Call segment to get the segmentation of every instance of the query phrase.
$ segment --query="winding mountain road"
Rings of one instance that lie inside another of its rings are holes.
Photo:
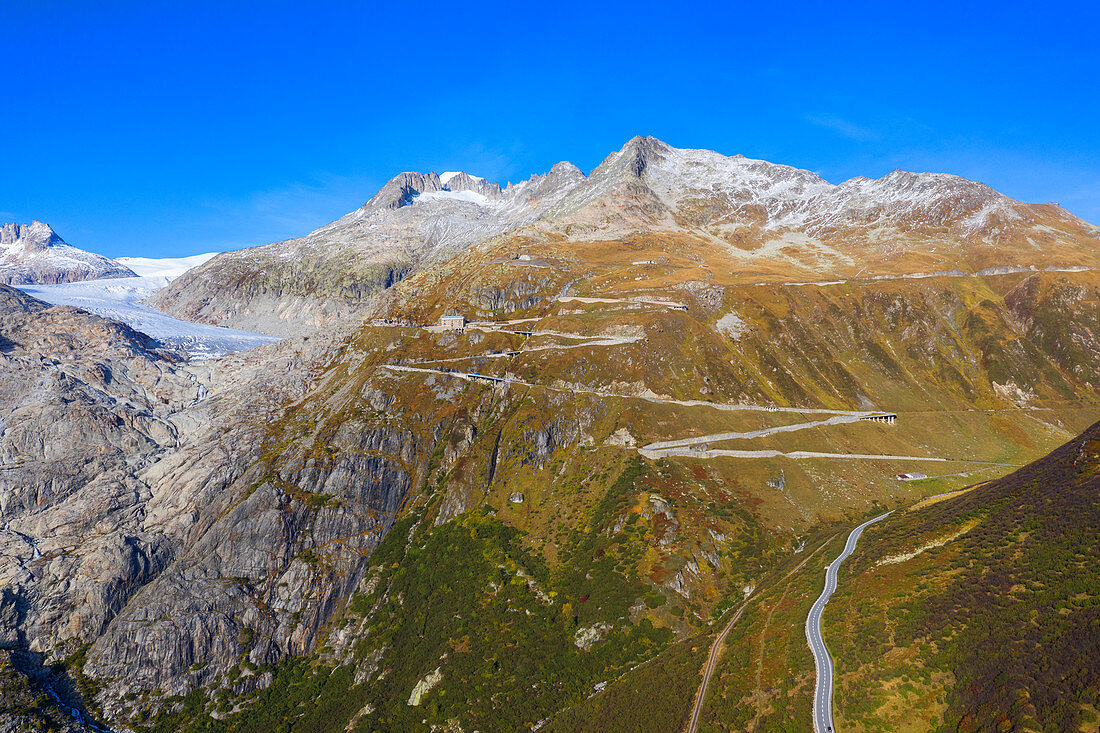
[[[822,593],[812,607],[806,621],[806,636],[814,658],[816,678],[813,706],[813,730],[817,733],[827,733],[833,730],[832,710],[833,690],[833,667],[832,660],[821,634],[821,619],[825,606],[837,587],[837,576],[840,564],[852,554],[861,535],[867,527],[884,519],[890,515],[891,511],[867,521],[852,530],[847,539],[844,550],[826,569],[826,582]]]
[[[702,681],[695,696],[691,717],[685,733],[697,733],[700,719],[709,683],[714,672],[726,638],[736,623],[741,617],[749,602],[753,600],[753,593],[760,590],[749,591],[731,619],[723,628],[711,646],[703,673]],[[820,545],[779,581],[781,583],[789,579],[800,570],[823,548],[836,536],[834,535]]]
[[[690,438],[676,440],[656,442],[645,445],[641,450],[654,451],[690,447],[717,442],[740,439],[752,439],[772,435],[777,433],[790,432],[812,428],[847,423],[857,422],[875,413],[868,412],[863,414],[845,415],[837,415],[824,420],[788,425],[775,426],[747,432],[728,432],[697,436]]]

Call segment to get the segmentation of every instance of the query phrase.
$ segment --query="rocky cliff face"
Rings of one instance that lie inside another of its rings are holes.
[[[360,582],[368,556],[395,518],[433,449],[433,433],[346,420],[321,436],[303,435],[283,422],[285,406],[313,392],[339,338],[307,340],[193,366],[177,361],[150,339],[121,325],[69,307],[52,307],[0,285],[0,586],[0,646],[47,665],[80,654],[82,674],[101,680],[100,711],[109,718],[121,714],[126,693],[183,694],[221,674],[243,657],[261,666],[313,649],[317,632]],[[374,410],[387,409],[387,397],[365,393],[361,399]],[[242,692],[271,679],[246,676],[237,686]]]
[[[0,425],[0,506],[4,527],[0,540],[4,548],[0,569],[4,582],[3,611],[18,616],[19,624],[4,628],[6,642],[41,651],[67,638],[87,639],[100,632],[125,601],[128,589],[164,562],[161,539],[139,532],[135,513],[149,489],[134,477],[140,468],[179,444],[182,432],[171,416],[198,398],[202,386],[148,338],[128,328],[69,307],[49,307],[7,287],[0,289],[0,330],[6,345],[1,354],[0,397],[4,407]]]
[[[135,273],[114,261],[102,256],[84,251],[68,245],[45,223],[36,221],[29,225],[23,225],[11,223],[0,225],[0,283],[11,285],[52,284],[104,278],[133,277]]]

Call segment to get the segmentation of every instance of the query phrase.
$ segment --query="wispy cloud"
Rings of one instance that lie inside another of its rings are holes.
[[[841,135],[850,139],[863,141],[877,139],[880,135],[874,130],[858,125],[836,115],[827,113],[811,113],[805,115],[805,119],[811,124],[829,129]]]

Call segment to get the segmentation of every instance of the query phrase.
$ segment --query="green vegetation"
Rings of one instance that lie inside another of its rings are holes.
[[[599,730],[604,733],[634,733],[638,731],[675,733],[682,730],[687,720],[696,691],[701,679],[700,672],[705,662],[710,640],[706,637],[694,637],[671,646],[655,659],[632,670],[597,694],[562,712],[547,723],[545,730],[556,733]]]
[[[290,553],[321,581],[367,576],[343,607],[326,607],[315,652],[268,667],[240,662],[148,722],[149,730],[312,730],[525,729],[541,719],[553,730],[679,729],[687,712],[709,640],[698,635],[740,602],[746,584],[760,589],[729,637],[704,714],[705,728],[798,731],[809,717],[812,664],[801,628],[832,544],[792,575],[784,575],[869,506],[957,488],[1008,469],[964,461],[1019,463],[1064,440],[1095,404],[1089,349],[1054,346],[1087,331],[1096,314],[1087,299],[1061,304],[1071,288],[1050,274],[987,281],[977,278],[930,280],[915,292],[908,282],[851,283],[835,287],[726,287],[720,307],[735,310],[748,326],[735,342],[713,330],[714,311],[536,305],[518,315],[544,315],[540,329],[593,334],[621,328],[645,337],[595,358],[591,349],[526,350],[508,360],[476,355],[515,348],[519,337],[502,333],[434,334],[406,329],[363,329],[347,346],[350,358],[330,366],[320,388],[274,424],[254,476],[274,487],[284,511],[319,520],[364,509],[391,530],[372,553],[370,541],[299,544]],[[974,567],[929,568],[920,564],[954,550],[927,552],[910,565],[861,570],[885,585],[849,589],[890,600],[854,600],[836,644],[847,659],[836,700],[855,729],[916,730],[932,719],[968,722],[965,700],[947,697],[955,677],[978,660],[962,660],[963,642],[982,648],[976,625],[953,628],[943,640],[917,621],[928,616],[922,604]],[[643,389],[681,399],[865,409],[868,403],[901,413],[897,426],[853,422],[714,446],[961,458],[958,463],[696,459],[641,460],[622,442],[604,442],[620,428],[638,442],[793,424],[813,418],[796,413],[736,412],[590,394],[586,389],[638,394]],[[288,478],[368,459],[384,463],[403,493],[374,504],[334,484],[333,495],[304,490]],[[503,388],[457,381],[445,375],[388,374],[377,368],[383,362],[425,363],[444,357],[446,366],[515,376],[534,385]],[[1014,595],[1074,615],[1098,594],[1049,586],[1050,598],[1025,583]],[[892,474],[912,469],[943,475],[921,482],[895,482]],[[437,283],[428,285],[411,317],[427,319]],[[966,595],[928,608],[947,616],[972,599]],[[237,639],[246,647],[269,633],[260,623]],[[1035,329],[1052,347],[1035,350],[1020,329]],[[971,521],[961,517],[927,530],[927,537]],[[237,695],[260,678],[273,680],[263,691]],[[458,303],[477,278],[446,294]],[[1095,701],[1086,694],[1078,708],[1085,721]],[[559,293],[557,279],[531,286]],[[784,489],[771,484],[782,467]],[[1018,694],[1008,679],[998,691]],[[419,684],[420,705],[408,704]]]
[[[6,650],[0,650],[0,730],[32,733],[50,733],[67,729],[73,722],[69,712],[54,702],[41,682],[33,677],[35,673],[27,671],[27,659],[19,661],[16,653]],[[60,673],[62,669],[56,668],[52,671]]]
[[[26,676],[21,673],[12,662],[9,651],[0,651],[0,721],[5,716],[14,716],[42,720],[46,719],[50,702],[45,690],[37,689]]]
[[[322,731],[353,721],[353,730],[414,730],[455,719],[466,728],[517,730],[584,699],[596,683],[613,679],[666,646],[671,636],[645,619],[636,624],[624,623],[625,607],[639,600],[644,588],[616,558],[615,548],[604,548],[590,536],[581,543],[585,553],[599,555],[589,581],[577,565],[568,565],[559,583],[540,558],[523,547],[521,532],[500,522],[488,507],[437,527],[425,528],[409,516],[397,523],[374,554],[379,581],[372,594],[355,594],[343,623],[356,623],[363,633],[355,642],[352,663],[335,665],[320,658],[291,660],[278,666],[270,688],[239,700],[215,693],[213,703],[198,692],[172,702],[178,709],[160,716],[148,730]],[[414,686],[437,667],[443,675],[417,708],[407,703]],[[607,623],[587,652],[575,643],[580,626]],[[212,704],[227,709],[239,703],[243,708],[220,721],[208,716]],[[377,665],[365,682],[355,683],[355,670],[371,668]],[[630,482],[637,469],[621,481]]]
[[[628,607],[650,592],[650,588],[639,581],[636,569],[644,551],[644,530],[639,523],[637,514],[628,512],[635,500],[637,492],[635,484],[645,473],[640,458],[633,458],[593,512],[586,532],[575,531],[562,553],[563,566],[555,573],[555,581],[573,610],[569,622],[575,626],[603,620],[614,620],[626,616]],[[626,521],[621,531],[612,533],[608,528],[625,513]]]
[[[809,719],[813,687],[813,662],[802,631],[809,608],[823,586],[822,569],[843,544],[842,535],[833,527],[825,527],[809,539],[806,551],[786,560],[763,580],[727,638],[705,701],[701,722],[702,730],[802,730]]]

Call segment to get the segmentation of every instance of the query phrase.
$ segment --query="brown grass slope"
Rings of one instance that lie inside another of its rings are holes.
[[[327,533],[320,543],[304,531],[291,547],[292,564],[314,597],[298,611],[267,615],[241,631],[241,647],[293,623],[301,645],[263,671],[280,677],[259,699],[238,696],[238,669],[210,670],[177,719],[160,718],[157,730],[203,729],[208,715],[243,706],[229,728],[262,731],[306,713],[316,721],[297,730],[323,730],[338,718],[355,729],[412,729],[455,724],[466,730],[523,727],[548,718],[547,726],[575,730],[591,719],[628,729],[649,711],[636,700],[661,699],[661,728],[678,727],[697,681],[680,673],[702,655],[708,627],[753,586],[789,567],[875,504],[899,505],[1010,470],[1002,464],[1030,461],[1076,434],[1095,417],[1100,385],[1093,356],[1100,348],[1097,272],[1032,272],[761,287],[747,283],[736,257],[688,236],[656,234],[615,241],[531,241],[509,236],[407,277],[388,291],[380,313],[408,323],[427,323],[453,307],[479,319],[527,318],[532,335],[472,329],[462,333],[363,325],[339,348],[307,394],[266,425],[267,447],[222,496],[227,517],[284,516]],[[714,707],[703,722],[713,727],[802,728],[813,684],[801,626],[827,549],[749,610],[729,639],[731,664],[719,669]],[[642,459],[618,437],[623,432],[639,443],[806,422],[813,414],[727,411],[652,401],[652,395],[684,400],[897,411],[897,426],[863,422],[720,443],[715,447],[940,457],[954,462],[703,458]],[[525,383],[505,386],[460,380],[443,369],[513,376]],[[414,687],[438,666],[443,676],[419,707],[406,704]],[[331,672],[323,697],[335,707],[288,693]],[[248,581],[277,598],[279,575],[264,571]],[[617,345],[583,345],[563,334],[623,338]],[[739,334],[722,333],[717,321],[732,312],[745,326]],[[935,476],[924,482],[897,482],[894,474],[914,469]],[[554,298],[566,294],[619,300],[592,304]],[[385,365],[431,368],[436,372],[394,371]],[[687,312],[656,304],[653,300],[683,302]]]
[[[1025,730],[1059,731],[1095,730],[1100,690],[1100,427],[1099,422],[1047,456],[999,480],[895,516],[867,532],[830,605],[824,634],[834,647],[839,684],[837,698],[838,726],[846,730],[898,730],[907,721],[926,720],[925,729],[970,731]]]

